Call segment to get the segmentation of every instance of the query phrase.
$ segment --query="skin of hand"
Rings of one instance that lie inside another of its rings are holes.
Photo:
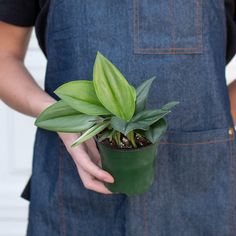
[[[103,182],[107,182],[111,183],[115,181],[112,176],[105,171],[101,169],[101,158],[96,146],[94,139],[92,138],[81,144],[73,148],[70,147],[72,142],[80,136],[76,134],[59,133],[59,135],[65,145],[68,152],[69,152],[75,163],[79,174],[83,183],[86,188],[98,192],[106,194],[111,194],[111,192],[105,187]]]
[[[231,109],[231,113],[233,118],[234,124],[235,126],[236,124],[236,80],[235,80],[229,84],[228,87],[228,91],[230,99]]]
[[[0,99],[10,107],[22,113],[36,118],[42,111],[55,102],[55,100],[39,87],[26,68],[24,64],[24,60],[28,45],[32,30],[32,27],[20,27],[5,23],[0,22]],[[95,143],[94,139],[92,138],[74,148],[69,147],[72,142],[79,137],[79,134],[59,133],[58,134],[74,161],[81,179],[85,187],[90,190],[105,194],[113,194],[105,187],[104,182],[114,182],[114,178],[107,172],[101,169],[101,159]]]

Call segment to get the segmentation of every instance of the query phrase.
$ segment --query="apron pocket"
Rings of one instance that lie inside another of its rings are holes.
[[[236,201],[235,188],[236,171],[235,164],[235,158],[233,154],[234,134],[234,127],[224,128],[192,132],[169,132],[167,140],[162,140],[162,145],[161,161],[165,164],[158,167],[160,183],[156,179],[156,187],[158,198],[162,199],[164,193],[165,198],[158,208],[161,208],[163,213],[163,206],[167,207],[169,204],[168,212],[165,212],[163,216],[156,220],[161,224],[166,223],[169,219],[171,222],[170,227],[171,235],[190,235],[194,236],[207,235],[217,236],[226,235],[233,235],[235,224],[235,205]],[[151,212],[149,217],[153,216]]]
[[[202,53],[202,0],[159,0],[160,1],[152,0],[145,1],[141,0],[133,0],[134,6],[134,53],[141,54],[187,54]]]
[[[185,196],[207,191],[212,185],[217,184],[216,182],[224,180],[228,175],[231,164],[232,151],[233,147],[234,128],[221,128],[219,129],[190,132],[176,132],[168,131],[168,137],[160,142],[161,145],[166,145],[165,149],[168,150],[167,158],[170,182],[172,183],[175,188],[176,192]],[[226,176],[219,176],[222,171],[227,171]]]

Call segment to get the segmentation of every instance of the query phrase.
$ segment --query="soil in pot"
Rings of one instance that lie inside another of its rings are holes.
[[[121,142],[119,146],[118,146],[114,140],[110,140],[107,138],[100,143],[103,143],[105,145],[115,149],[120,148],[125,149],[125,148],[129,149],[133,148],[133,147],[130,141],[121,133],[121,137],[120,140]],[[144,147],[148,145],[153,144],[151,142],[137,133],[134,133],[134,137],[137,148]],[[95,136],[98,138],[104,133],[100,133]],[[106,130],[107,129],[103,130],[106,131]]]

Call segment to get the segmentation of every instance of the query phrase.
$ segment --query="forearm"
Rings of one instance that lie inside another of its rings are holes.
[[[228,88],[230,100],[231,106],[231,111],[233,118],[235,126],[236,124],[236,80],[233,81],[233,82],[229,84]]]
[[[52,98],[39,87],[25,67],[22,61],[14,56],[6,55],[0,55],[0,99],[8,105],[14,109],[20,112],[30,116],[36,117],[47,107],[56,101]]]

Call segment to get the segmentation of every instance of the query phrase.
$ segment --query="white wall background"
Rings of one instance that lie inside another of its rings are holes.
[[[0,101],[0,236],[25,236],[27,220],[28,202],[19,197],[30,175],[31,171],[32,153],[35,130],[34,124],[34,119],[15,112],[9,108]],[[35,35],[33,35],[26,58],[26,65],[38,83],[42,85],[45,71],[46,62],[44,57],[38,47]],[[226,74],[228,83],[236,77],[236,57],[228,66]]]
[[[0,236],[22,236],[26,234],[27,215],[28,207],[28,202],[20,197],[20,195],[31,173],[32,151],[35,132],[36,129],[33,124],[34,123],[34,119],[16,112],[9,108],[0,101]],[[39,83],[42,87],[46,64],[46,60],[39,49],[34,33],[29,46],[29,48],[26,59],[26,65],[38,83]]]

